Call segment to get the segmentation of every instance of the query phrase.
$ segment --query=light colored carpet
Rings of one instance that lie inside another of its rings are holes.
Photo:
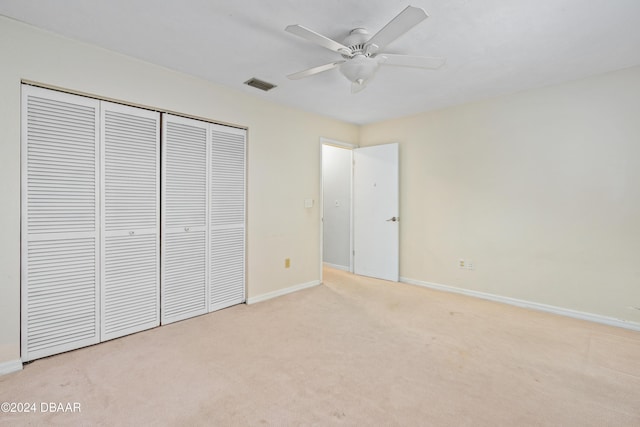
[[[0,414],[0,424],[167,425],[296,425],[503,426],[640,426],[640,333],[634,332],[457,295],[355,276],[327,268],[324,285],[250,306],[243,305],[28,364],[23,371],[0,377],[0,402],[37,402],[72,402],[81,403],[81,413]]]

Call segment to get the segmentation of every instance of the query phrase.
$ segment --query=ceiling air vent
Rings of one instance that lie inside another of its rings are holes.
[[[244,83],[250,86],[264,91],[268,91],[278,86],[275,85],[255,78],[252,78],[245,82]]]

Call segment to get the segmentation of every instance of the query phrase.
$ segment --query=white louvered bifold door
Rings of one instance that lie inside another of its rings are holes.
[[[102,187],[102,226],[101,341],[107,340],[154,327],[159,325],[160,315],[160,250],[159,245],[160,217],[159,170],[160,148],[160,113],[102,101],[101,105]]]
[[[209,311],[225,308],[245,301],[245,150],[246,130],[211,124],[210,187],[210,264]]]
[[[207,169],[209,124],[163,113],[162,164],[162,257],[161,267],[162,275],[161,315],[163,324],[206,313],[208,308],[207,299],[207,258],[208,254],[207,241]]]
[[[22,86],[22,254],[21,260],[22,300],[22,360],[27,361],[99,342],[99,273],[98,269],[99,251],[98,239],[99,225],[98,199],[99,177],[98,145],[99,101],[29,86]]]

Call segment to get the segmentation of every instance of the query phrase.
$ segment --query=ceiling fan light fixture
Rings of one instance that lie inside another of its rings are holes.
[[[369,58],[363,55],[357,55],[348,61],[340,65],[340,72],[350,81],[354,83],[361,84],[372,76],[378,68],[379,64],[376,60]]]

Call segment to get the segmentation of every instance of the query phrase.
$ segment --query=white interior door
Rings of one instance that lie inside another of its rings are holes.
[[[354,270],[356,274],[394,281],[399,280],[399,181],[398,144],[394,143],[354,149]]]
[[[164,114],[163,118],[162,159],[162,202],[161,293],[161,323],[165,324],[206,313],[208,308],[207,277],[207,219],[208,189],[207,168],[209,128],[208,124],[200,121]]]
[[[103,341],[154,327],[159,325],[159,307],[160,297],[159,264],[160,174],[159,167],[160,113],[102,101],[101,106],[102,220],[101,259],[101,340]]]
[[[210,208],[209,279],[209,312],[241,303],[245,301],[245,154],[246,130],[210,124],[211,135],[210,176],[209,204]]]
[[[22,94],[22,254],[22,360],[26,361],[97,343],[99,339],[99,246],[98,242],[99,226],[99,157],[98,153],[99,101],[59,92],[23,85]]]

